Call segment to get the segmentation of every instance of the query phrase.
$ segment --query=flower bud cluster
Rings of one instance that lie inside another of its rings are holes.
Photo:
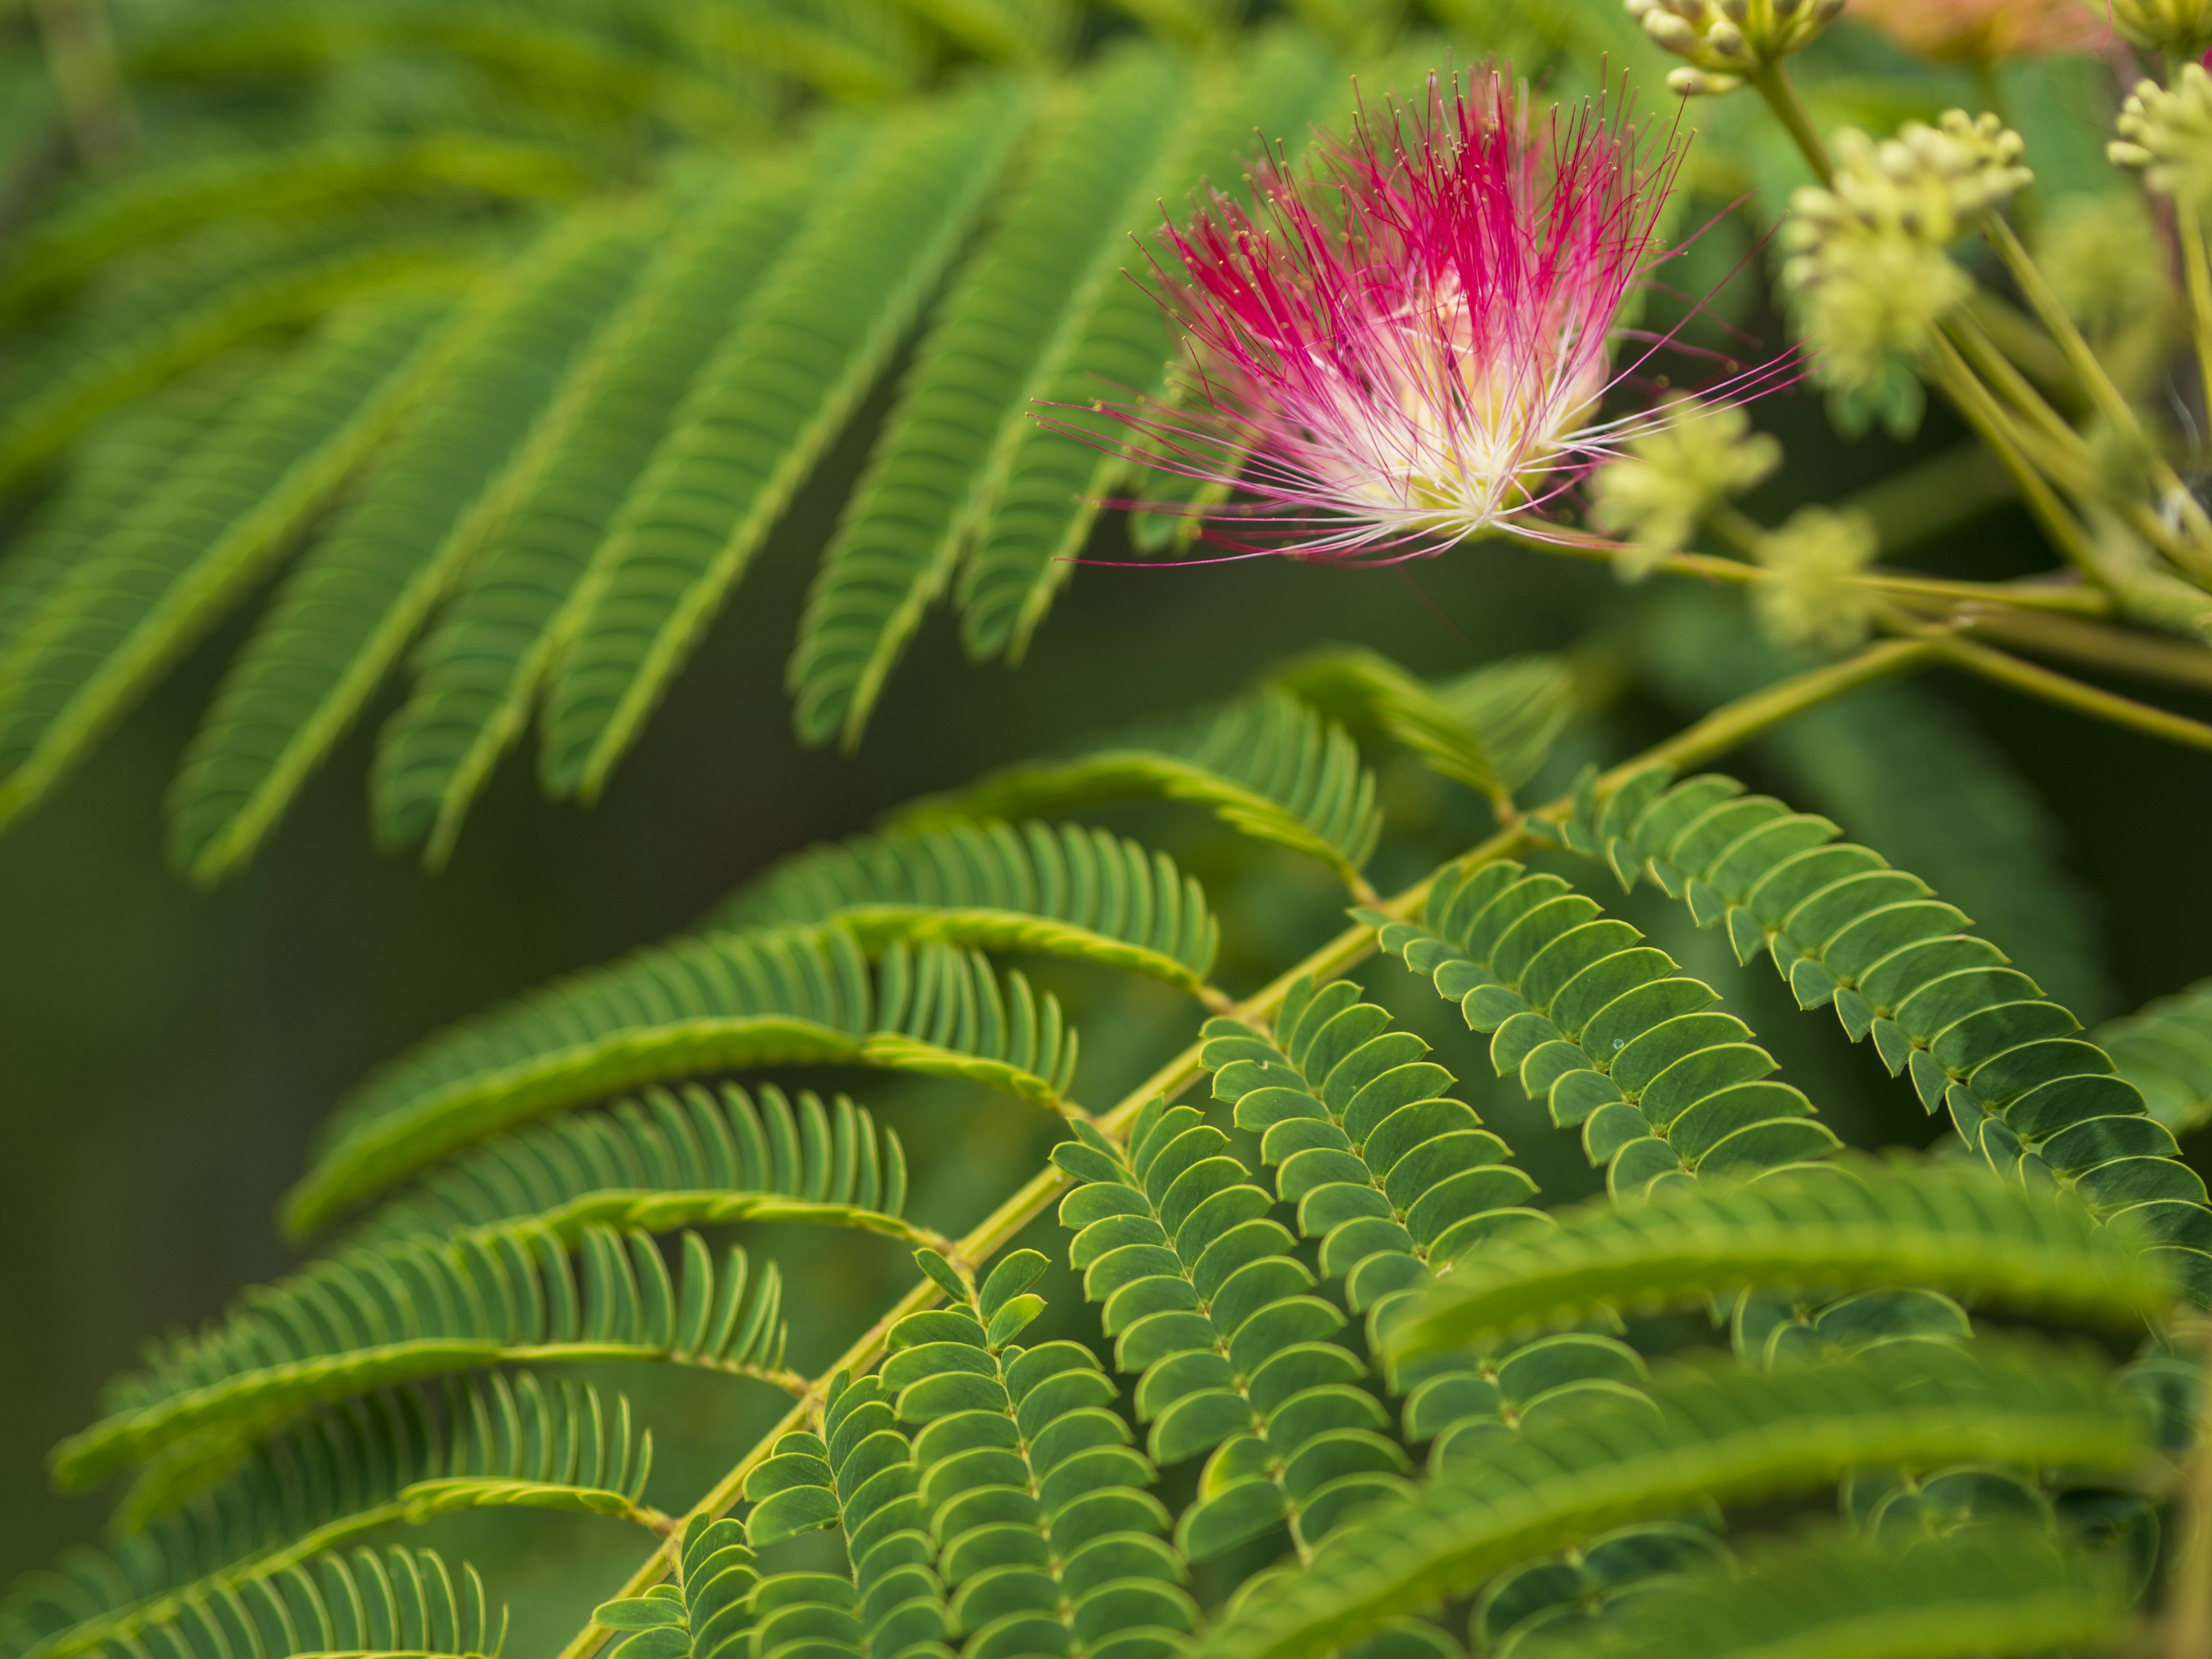
[[[2094,12],[2107,15],[2119,33],[2132,45],[2172,58],[2198,58],[2212,46],[2212,0],[2083,0]]]
[[[1691,64],[1669,76],[1669,88],[1681,96],[1712,95],[1734,90],[1759,69],[1804,49],[1843,11],[1848,0],[1625,0],[1628,9],[1658,45]]]
[[[1600,468],[1590,479],[1591,521],[1599,530],[1631,544],[1614,561],[1623,578],[1634,581],[1648,574],[1666,554],[1682,549],[1716,507],[1762,483],[1782,462],[1781,446],[1772,436],[1751,432],[1747,413],[1735,404],[1711,407],[1685,398],[1668,409],[1667,422],[1627,443],[1627,453]]]
[[[2170,88],[2142,80],[2124,103],[2117,125],[2122,137],[2108,145],[2108,155],[2114,163],[2143,171],[2149,188],[2185,200],[2200,208],[2212,207],[2212,76],[2197,63],[2185,64]]]
[[[1778,643],[1841,653],[1863,639],[1870,629],[1878,598],[1873,590],[1855,579],[1873,562],[1880,546],[1873,520],[1863,512],[1808,507],[1799,510],[1782,528],[1762,538],[1754,550],[1756,561],[1771,574],[1753,590],[1753,610],[1764,630]]]
[[[1954,109],[1935,127],[1908,122],[1895,138],[1879,142],[1849,129],[1835,137],[1835,172],[1829,188],[1802,188],[1793,196],[1793,218],[1784,228],[1784,284],[1796,293],[1806,335],[1821,351],[1818,369],[1823,380],[1844,392],[1874,385],[1893,357],[1917,354],[1935,324],[1972,290],[1971,278],[1950,259],[1946,250],[1972,222],[2033,180],[2020,162],[2023,143],[1992,115],[1972,118]]]

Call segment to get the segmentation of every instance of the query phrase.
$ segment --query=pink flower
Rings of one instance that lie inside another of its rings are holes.
[[[1847,14],[1880,30],[1909,49],[1936,58],[1991,62],[2014,55],[2095,51],[2111,41],[2110,28],[2081,0],[1852,0]]]
[[[1188,334],[1188,368],[1174,405],[1108,411],[1143,436],[1158,465],[1237,488],[1252,500],[1212,511],[1216,540],[1242,550],[1335,559],[1419,555],[1506,526],[1541,534],[1530,520],[1590,466],[1661,417],[1599,418],[1600,404],[1618,379],[1611,355],[1622,308],[1656,259],[1654,225],[1680,162],[1671,136],[1655,143],[1621,112],[1600,106],[1531,120],[1527,96],[1488,71],[1447,94],[1432,76],[1422,108],[1388,105],[1380,121],[1361,120],[1349,141],[1325,141],[1308,177],[1265,169],[1250,212],[1215,191],[1189,227],[1168,232],[1184,274],[1159,268],[1160,299]]]

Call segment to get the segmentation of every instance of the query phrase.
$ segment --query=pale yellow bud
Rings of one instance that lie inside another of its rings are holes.
[[[1721,503],[1758,485],[1781,464],[1781,445],[1769,434],[1752,433],[1747,412],[1734,404],[1713,408],[1684,398],[1668,408],[1664,423],[1630,441],[1627,454],[1602,466],[1591,478],[1591,522],[1606,534],[1633,544],[1616,558],[1616,568],[1627,580],[1641,580],[1664,554],[1686,547],[1701,522]]]
[[[2212,46],[2212,0],[2083,0],[2100,16],[2108,15],[2118,33],[2132,45],[2173,58],[2197,58]]]
[[[1799,510],[1781,529],[1761,538],[1754,551],[1757,562],[1772,574],[1753,588],[1753,610],[1764,630],[1778,643],[1840,653],[1863,639],[1871,627],[1876,604],[1875,591],[1856,579],[1872,563],[1880,545],[1873,520],[1863,512],[1808,507]]]
[[[2125,102],[2116,125],[2123,138],[2108,146],[2108,155],[2117,164],[2142,170],[2148,187],[2163,194],[2182,198],[2202,208],[2212,206],[2212,78],[2200,64],[2185,64],[2170,88],[2148,80],[2141,82]]]
[[[1847,0],[1626,0],[1626,8],[1658,46],[1688,62],[1692,68],[1669,75],[1668,87],[1682,96],[1711,95],[1740,88],[1747,76],[1807,47],[1841,13]]]

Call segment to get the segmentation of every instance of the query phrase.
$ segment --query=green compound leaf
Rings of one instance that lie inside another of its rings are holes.
[[[689,1520],[674,1560],[673,1580],[640,1596],[602,1603],[592,1615],[594,1625],[607,1631],[635,1632],[611,1648],[611,1655],[628,1655],[629,1659],[738,1659],[748,1652],[753,1624],[752,1597],[760,1583],[756,1558],[738,1521],[714,1518],[702,1510]]]
[[[584,614],[551,685],[540,769],[551,791],[593,800],[818,456],[865,394],[973,223],[1006,150],[1028,124],[1029,99],[1005,83],[989,83],[935,112],[889,119],[762,281],[738,323],[701,373],[595,558],[579,602]]]
[[[2121,1077],[2141,1091],[2151,1116],[2179,1137],[2212,1120],[2212,981],[2206,980],[2175,995],[2153,1002],[2134,1014],[2109,1023],[2095,1034],[2096,1043],[2112,1056]]]
[[[1360,873],[1379,836],[1382,819],[1372,774],[1364,769],[1350,735],[1279,691],[1270,690],[1199,715],[1127,733],[1118,744],[1066,761],[1033,763],[1005,769],[964,790],[918,802],[901,814],[905,828],[932,829],[947,821],[1030,817],[1130,799],[1164,799],[1202,805],[1242,834],[1315,858],[1335,872],[1357,895],[1370,892]]]
[[[2118,1562],[2083,1550],[2043,1527],[1984,1522],[1903,1548],[1831,1530],[1748,1551],[1738,1570],[1711,1569],[1658,1582],[1594,1620],[1567,1615],[1540,1627],[1512,1649],[1512,1659],[1820,1659],[1847,1653],[1854,1659],[1989,1659],[2100,1649],[2125,1626],[2130,1598]]]
[[[426,862],[441,865],[459,836],[465,814],[502,755],[518,739],[560,651],[583,619],[577,597],[592,559],[696,381],[771,262],[793,235],[822,170],[850,150],[850,136],[839,131],[792,165],[741,177],[683,210],[668,244],[655,252],[626,304],[586,355],[500,483],[483,546],[464,573],[452,603],[415,658],[416,687],[380,736],[373,781],[379,836],[389,846],[423,841]]]
[[[416,1378],[516,1363],[659,1359],[785,1385],[780,1276],[772,1264],[755,1276],[744,1250],[732,1248],[720,1269],[696,1232],[684,1235],[680,1284],[648,1234],[595,1227],[582,1231],[574,1256],[546,1230],[526,1224],[480,1230],[443,1243],[423,1241],[352,1250],[252,1294],[219,1325],[150,1350],[147,1369],[117,1379],[106,1393],[111,1414],[57,1446],[50,1461],[58,1484],[74,1490],[161,1454],[249,1446],[307,1407]]]
[[[1143,974],[1203,995],[1219,936],[1202,890],[1164,855],[1098,829],[985,822],[860,837],[804,852],[775,866],[724,900],[702,924],[705,931],[835,921],[874,951],[898,939],[916,944],[931,939],[985,950],[1060,955]]]
[[[1550,1420],[1420,1486],[1410,1498],[1370,1508],[1296,1574],[1279,1579],[1212,1626],[1194,1650],[1207,1659],[1300,1659],[1346,1644],[1390,1618],[1432,1606],[1509,1567],[1635,1518],[1662,1516],[1707,1498],[1721,1503],[1820,1486],[1855,1468],[1992,1461],[2121,1473],[2142,1455],[2142,1429],[2116,1402],[2106,1368],[2086,1355],[1987,1338],[1960,1348],[1912,1342],[1881,1345],[1853,1359],[1762,1375],[1717,1365],[1675,1365],[1654,1374],[1646,1398],[1570,1400]]]
[[[1423,682],[1380,654],[1358,647],[1330,647],[1297,659],[1276,672],[1275,682],[1300,700],[1356,730],[1372,730],[1420,756],[1430,769],[1468,786],[1494,801],[1510,805],[1510,792],[1534,775],[1557,741],[1571,711],[1574,690],[1571,672],[1558,657],[1533,656],[1508,659],[1439,685]]]
[[[435,1493],[438,1507],[507,1505],[571,1509],[653,1524],[657,1515],[640,1502],[652,1461],[651,1432],[634,1433],[629,1401],[617,1395],[610,1407],[590,1384],[498,1372],[447,1382],[434,1411],[414,1389],[389,1389],[313,1411],[290,1430],[256,1447],[232,1474],[166,1515],[130,1511],[133,1530],[107,1555],[82,1553],[59,1573],[31,1576],[0,1603],[0,1650],[14,1659],[57,1659],[130,1639],[179,1617],[189,1605],[253,1595],[252,1587],[374,1529],[419,1517],[423,1498]]]
[[[810,926],[678,941],[564,981],[433,1037],[369,1080],[332,1115],[320,1156],[286,1200],[285,1224],[304,1237],[348,1206],[459,1149],[530,1120],[641,1085],[740,1066],[803,1062],[880,1066],[970,1080],[1056,1109],[1064,1101],[1076,1061],[1077,1042],[1052,996],[1036,994],[1020,973],[996,974],[981,957],[940,944],[889,946],[872,976],[860,945],[842,927]]]
[[[1593,783],[1560,833],[1570,848],[1607,861],[1626,884],[1648,873],[1705,927],[1724,927],[1740,961],[1765,954],[1807,1010],[1831,1005],[1853,1041],[1870,1036],[1890,1073],[1908,1074],[1927,1110],[1947,1109],[1960,1136],[2001,1173],[2022,1182],[2056,1180],[2106,1214],[2124,1214],[2171,1249],[2172,1270],[2192,1300],[2212,1298],[2212,1218],[2203,1181],[2179,1158],[2171,1132],[2147,1114],[2142,1092],[2117,1073],[2112,1058],[2083,1036],[2072,1013],[2049,1000],[1993,945],[1968,932],[1968,918],[1869,848],[1838,842],[1836,827],[1714,774],[1676,782],[1663,768],[1640,772],[1601,798]]]
[[[654,227],[640,215],[588,215],[558,226],[518,268],[455,318],[411,392],[428,409],[356,490],[333,528],[297,565],[230,672],[180,769],[170,800],[172,860],[198,881],[214,881],[248,857],[354,720],[476,547],[488,491],[555,392],[572,358],[629,291],[649,250]]]
[[[1740,1186],[1670,1190],[1637,1207],[1588,1205],[1557,1213],[1558,1226],[1495,1240],[1401,1310],[1387,1339],[1393,1352],[1407,1356],[1498,1334],[1568,1322],[1601,1309],[1652,1310],[1753,1291],[1811,1290],[1834,1295],[1902,1284],[1928,1287],[1978,1302],[2122,1325],[2161,1317],[2175,1291],[2156,1255],[2132,1249],[2073,1196],[2049,1188],[2021,1189],[1974,1167],[1856,1163],[1771,1171]]]
[[[602,1114],[580,1114],[506,1134],[440,1169],[368,1217],[356,1236],[360,1243],[381,1243],[531,1218],[571,1243],[586,1225],[639,1226],[655,1233],[714,1220],[757,1219],[842,1224],[907,1237],[915,1231],[899,1220],[906,1194],[906,1159],[896,1133],[840,1094],[830,1108],[812,1091],[801,1091],[794,1105],[775,1085],[762,1085],[757,1101],[738,1085],[685,1085],[676,1094],[656,1087]]]
[[[283,553],[293,532],[348,477],[398,416],[415,365],[450,306],[441,296],[404,294],[362,303],[331,319],[312,343],[279,362],[178,459],[166,476],[115,518],[21,623],[0,669],[0,823],[28,808],[94,745],[182,652],[235,604]]]

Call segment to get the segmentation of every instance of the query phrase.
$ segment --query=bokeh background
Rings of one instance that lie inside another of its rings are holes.
[[[855,757],[799,748],[780,682],[811,564],[884,407],[882,397],[821,468],[596,811],[547,805],[517,767],[502,773],[441,875],[371,848],[362,782],[380,706],[310,786],[280,834],[249,870],[212,893],[186,887],[161,864],[160,800],[242,623],[209,639],[90,764],[0,846],[0,1580],[98,1532],[103,1504],[47,1490],[46,1449],[94,1416],[98,1389],[149,1334],[209,1319],[236,1290],[287,1267],[270,1215],[331,1103],[373,1066],[438,1026],[550,978],[680,931],[747,873],[811,842],[860,830],[892,804],[1118,720],[1231,694],[1284,655],[1325,641],[1363,644],[1438,676],[1519,652],[1564,651],[1577,667],[1583,706],[1534,799],[1589,758],[1617,758],[1785,665],[1756,643],[1735,598],[1674,581],[1626,588],[1607,571],[1496,546],[1462,550],[1397,574],[1256,563],[1083,570],[1018,671],[969,665],[942,617],[927,629]],[[1869,693],[1727,763],[1932,879],[2092,1023],[2212,974],[2212,761],[1939,674]],[[1739,969],[1716,940],[1632,902],[1626,911],[1737,1004],[1848,1140],[1925,1143],[1936,1127],[1823,1016],[1797,1016],[1765,969]],[[908,1139],[921,1219],[957,1227],[1034,1166],[1042,1127],[1006,1103],[868,1079],[846,1082]],[[1337,925],[1332,896],[1288,860],[1235,872],[1210,822],[1165,810],[1151,821],[1202,877],[1221,871],[1231,989],[1247,988]],[[1759,406],[1792,463],[1744,506],[1767,523],[1952,451],[1962,434],[1939,410],[1911,440],[1835,438],[1816,393],[1794,389]],[[507,1553],[520,1652],[619,1582],[635,1546],[550,1516],[518,1544],[458,1532],[470,1549]],[[1393,963],[1366,977],[1426,1034],[1554,1199],[1591,1183],[1577,1150],[1490,1079],[1481,1044]],[[1180,1042],[1175,1004],[1040,969],[1075,1008],[1087,1039],[1079,1095],[1109,1100]],[[680,1505],[732,1458],[763,1407],[704,1388],[614,1375],[666,1425],[655,1495]],[[2092,179],[2111,81],[2097,66],[2023,69],[2009,91],[2051,157],[2046,190]],[[1674,279],[1700,293],[1747,261],[1719,305],[1735,351],[1784,349],[1753,222],[1710,237]],[[1386,846],[1376,877],[1386,889],[1481,831],[1481,812],[1425,774],[1395,769],[1388,798],[1412,832]],[[856,1329],[898,1278],[894,1255],[820,1235],[778,1240],[802,1297],[849,1301]],[[1929,571],[1992,578],[2046,568],[2050,560],[2023,514],[2000,504],[1914,553]],[[1726,110],[1700,139],[1771,200],[1790,179]],[[801,1364],[826,1359],[847,1333],[811,1335]],[[1109,519],[1091,554],[1115,559],[1122,531]]]

